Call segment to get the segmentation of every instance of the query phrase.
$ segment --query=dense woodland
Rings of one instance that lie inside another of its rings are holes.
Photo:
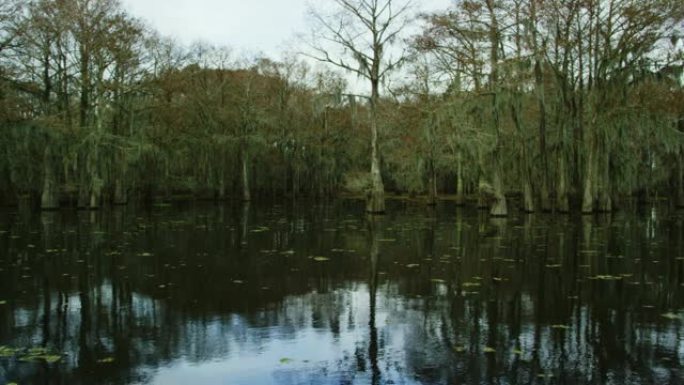
[[[458,0],[440,13],[419,15],[403,0],[329,0],[331,7],[311,10],[312,33],[302,38],[302,50],[279,60],[263,57],[244,59],[227,49],[198,44],[186,47],[160,36],[130,14],[115,0],[0,0],[0,204],[9,206],[23,200],[45,209],[72,207],[91,209],[137,201],[157,201],[178,198],[263,200],[331,197],[347,191],[366,195],[368,212],[384,212],[384,192],[426,197],[428,205],[447,193],[463,204],[469,197],[498,217],[517,210],[591,213],[618,209],[634,198],[643,201],[659,196],[669,196],[675,205],[684,205],[684,2],[663,0]],[[368,92],[358,91],[349,84],[348,72],[365,82]]]

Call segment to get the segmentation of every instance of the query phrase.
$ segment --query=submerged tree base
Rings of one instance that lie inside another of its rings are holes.
[[[385,200],[383,191],[376,191],[368,193],[366,200],[366,212],[370,214],[384,214],[386,210],[385,207]]]

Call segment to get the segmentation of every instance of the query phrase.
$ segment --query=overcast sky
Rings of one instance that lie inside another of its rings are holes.
[[[283,45],[292,41],[296,33],[302,33],[307,31],[306,5],[309,0],[122,0],[123,4],[132,14],[145,20],[163,35],[172,37],[183,43],[190,43],[200,40],[223,46],[230,46],[239,51],[251,53],[264,53],[269,56],[277,58],[284,49]],[[416,0],[416,4],[421,11],[444,9],[450,4],[451,0]],[[312,0],[319,3],[327,0]]]

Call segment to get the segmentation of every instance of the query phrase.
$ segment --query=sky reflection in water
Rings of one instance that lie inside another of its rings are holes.
[[[242,206],[186,205],[148,210],[124,209],[99,213],[50,213],[4,212],[0,214],[0,331],[0,353],[0,382],[59,384],[433,384],[591,384],[684,384],[681,370],[684,359],[681,292],[684,281],[684,215],[664,209],[646,213],[621,213],[608,217],[520,216],[499,222],[474,211],[458,209],[447,204],[435,211],[397,202],[388,217],[371,220],[360,214],[361,207],[349,201],[333,205],[307,206]],[[63,357],[57,362],[26,358],[30,347],[42,347]]]

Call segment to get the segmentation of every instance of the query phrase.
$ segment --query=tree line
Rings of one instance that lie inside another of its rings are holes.
[[[401,0],[329,0],[331,7],[312,10],[312,39],[302,39],[303,55],[290,54],[278,61],[265,57],[241,59],[228,49],[198,43],[187,47],[166,39],[126,12],[117,0],[2,0],[0,8],[0,204],[13,204],[23,198],[46,210],[68,206],[93,209],[107,205],[178,197],[254,200],[269,198],[330,197],[346,191],[365,194],[368,212],[384,212],[385,191],[422,196],[432,205],[440,194],[451,194],[461,204],[471,197],[496,216],[508,215],[517,195],[523,211],[592,212],[615,210],[633,197],[645,200],[657,195],[670,196],[677,205],[684,205],[684,111],[682,33],[684,6],[677,0],[459,0],[443,11],[415,16],[408,2]],[[338,68],[367,82],[368,93],[356,91]],[[330,65],[324,69],[311,65],[311,59]]]

